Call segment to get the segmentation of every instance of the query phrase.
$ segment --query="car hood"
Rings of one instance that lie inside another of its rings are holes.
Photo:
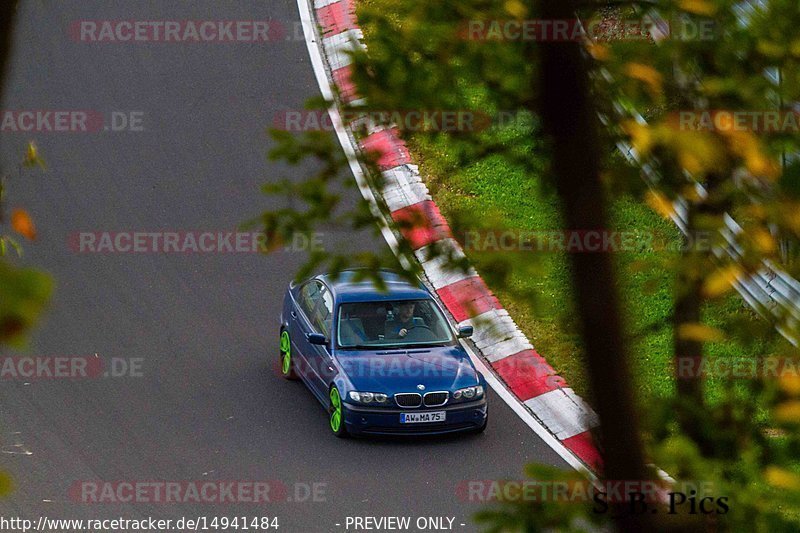
[[[341,369],[355,390],[393,394],[401,392],[420,392],[419,385],[423,385],[425,391],[449,390],[478,384],[478,374],[462,346],[455,346],[406,349],[348,351],[342,352],[336,357]]]

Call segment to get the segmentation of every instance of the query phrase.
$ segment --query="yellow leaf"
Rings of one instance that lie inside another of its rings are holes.
[[[0,471],[0,497],[4,497],[8,495],[14,491],[14,486],[13,479],[10,474],[4,471]]]
[[[785,225],[789,227],[794,233],[800,235],[800,202],[782,202],[779,206],[779,214]]]
[[[690,184],[681,188],[680,194],[688,201],[693,203],[697,203],[703,200],[703,198],[700,194],[699,190],[695,184]]]
[[[794,490],[800,489],[800,476],[784,469],[773,466],[768,466],[764,472],[764,476],[767,483],[776,487],[785,489]]]
[[[729,291],[742,272],[741,266],[732,264],[716,270],[709,275],[704,282],[703,295],[709,298],[714,298],[722,295]]]
[[[16,207],[11,214],[11,226],[14,231],[30,240],[36,240],[36,230],[32,220],[28,213],[24,210]]]
[[[774,417],[777,421],[795,423],[800,423],[800,401],[795,400],[793,401],[785,402],[776,406],[774,413]]]
[[[630,137],[632,145],[640,155],[646,155],[649,151],[653,143],[653,137],[652,132],[648,125],[632,120],[628,120],[623,122],[622,126],[624,130]]]
[[[649,189],[645,196],[645,200],[648,206],[649,206],[657,213],[663,217],[669,219],[675,212],[673,204],[667,197],[660,193]]]
[[[779,381],[779,385],[781,389],[785,392],[790,395],[796,396],[800,396],[800,375],[792,374],[782,375]]]
[[[741,157],[744,161],[745,165],[750,173],[756,176],[772,179],[776,179],[780,176],[781,170],[780,166],[777,161],[766,153],[758,138],[750,131],[743,131],[732,128],[720,129],[720,131],[727,139],[732,152]]]
[[[718,95],[729,90],[730,86],[728,80],[718,77],[707,77],[703,79],[702,88],[703,92],[707,95]]]
[[[769,157],[760,150],[756,149],[747,152],[745,159],[745,165],[750,173],[758,177],[766,178],[773,181],[780,177],[781,171],[780,165],[773,159]]]
[[[586,46],[589,53],[595,60],[600,61],[607,61],[611,56],[611,52],[609,47],[605,45],[599,43],[593,42],[589,42]]]
[[[786,51],[786,48],[781,44],[770,41],[762,40],[757,40],[756,46],[758,51],[765,56],[773,58],[782,58]]]
[[[679,161],[682,168],[683,168],[692,175],[698,175],[702,174],[705,168],[704,160],[696,153],[692,151],[681,151],[679,155]]]
[[[766,210],[762,204],[750,204],[743,207],[742,211],[745,215],[754,219],[763,221],[766,218],[767,214]]]
[[[517,19],[523,19],[528,15],[528,10],[526,6],[521,1],[517,0],[509,0],[505,2],[504,7],[506,11]]]
[[[662,136],[667,144],[675,154],[681,167],[694,176],[701,176],[707,172],[715,170],[724,171],[728,164],[729,158],[722,143],[718,137],[708,132],[698,131],[682,131],[675,122],[669,120],[665,125],[665,132]]]
[[[38,153],[38,149],[36,145],[33,141],[30,141],[27,146],[26,152],[23,161],[23,165],[27,167],[38,166],[45,168],[45,165],[43,160]]]
[[[625,74],[630,77],[641,81],[647,84],[653,93],[657,94],[661,93],[662,83],[662,75],[654,68],[652,66],[639,63],[627,63],[624,70]]]
[[[708,16],[712,16],[716,13],[717,9],[716,5],[706,0],[682,0],[678,3],[681,10],[698,15]]]
[[[762,227],[757,227],[748,231],[749,237],[758,252],[765,254],[773,254],[777,249],[777,244],[775,239],[769,231]]]
[[[723,333],[719,330],[704,324],[698,323],[684,323],[679,325],[678,330],[678,338],[700,342],[718,342],[724,339]]]

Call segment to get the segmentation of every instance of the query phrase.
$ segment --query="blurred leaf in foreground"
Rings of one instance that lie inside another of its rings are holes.
[[[0,319],[0,345],[7,344],[18,346],[22,343],[23,335],[35,324],[48,301],[52,291],[53,283],[49,275],[32,269],[15,268],[4,262],[0,262]]]

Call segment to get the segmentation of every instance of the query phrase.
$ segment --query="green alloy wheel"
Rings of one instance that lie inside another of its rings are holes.
[[[287,379],[297,379],[294,369],[291,352],[291,340],[288,331],[282,330],[280,337],[280,363],[282,376]]]
[[[347,434],[344,419],[344,407],[338,390],[335,386],[331,387],[329,396],[330,398],[330,427],[336,437],[345,437]]]

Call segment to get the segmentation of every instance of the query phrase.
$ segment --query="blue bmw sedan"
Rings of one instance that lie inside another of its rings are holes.
[[[285,379],[301,379],[328,411],[331,431],[338,437],[350,435],[440,434],[464,431],[481,432],[487,427],[486,379],[475,368],[458,339],[472,335],[472,327],[461,328],[456,332],[429,291],[421,284],[411,285],[393,272],[381,272],[387,291],[378,291],[371,281],[357,281],[357,271],[345,271],[335,279],[327,275],[318,275],[298,284],[292,283],[285,294],[280,321],[280,370]]]

